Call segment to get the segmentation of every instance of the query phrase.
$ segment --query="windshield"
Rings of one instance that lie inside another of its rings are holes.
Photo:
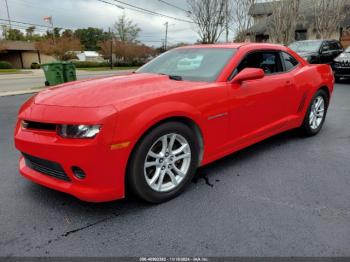
[[[182,49],[176,49],[166,52],[137,70],[136,73],[148,73],[165,74],[180,80],[207,82],[214,82],[217,78],[222,70],[235,53],[237,49],[227,48],[184,48]]]
[[[296,52],[318,52],[320,48],[322,42],[320,41],[299,41],[301,42],[296,42],[292,43],[289,47],[290,48]]]

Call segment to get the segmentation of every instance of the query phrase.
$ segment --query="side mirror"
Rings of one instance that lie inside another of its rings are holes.
[[[259,68],[245,68],[233,78],[232,83],[241,83],[244,81],[262,79],[265,75],[265,74],[263,70]]]

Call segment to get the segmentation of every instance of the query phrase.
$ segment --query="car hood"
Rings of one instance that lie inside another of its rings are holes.
[[[296,52],[299,56],[304,57],[316,56],[318,55],[317,52],[312,52],[298,51],[300,52]]]
[[[346,52],[344,52],[340,54],[335,60],[339,61],[340,62],[350,62],[350,53]]]
[[[168,76],[155,74],[133,74],[124,76],[116,76],[105,78],[72,82],[57,86],[41,92],[36,96],[34,102],[35,104],[61,106],[80,107],[97,107],[109,105],[113,105],[118,108],[122,103],[139,102],[150,98],[182,91],[200,85],[204,83],[185,81],[180,81],[170,80]]]

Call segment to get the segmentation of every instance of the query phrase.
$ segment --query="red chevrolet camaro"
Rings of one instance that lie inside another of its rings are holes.
[[[42,91],[28,100],[20,109],[15,130],[15,146],[22,153],[19,165],[20,173],[28,179],[50,188],[71,194],[84,201],[101,202],[124,198],[126,186],[144,200],[154,203],[165,201],[177,196],[186,186],[194,175],[197,168],[276,134],[290,129],[299,128],[306,136],[316,135],[323,126],[334,85],[334,79],[331,68],[327,65],[310,65],[291,50],[280,45],[248,44],[203,45],[178,48],[165,53],[139,69],[134,74],[68,83]]]

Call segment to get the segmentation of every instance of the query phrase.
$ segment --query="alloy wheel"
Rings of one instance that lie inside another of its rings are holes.
[[[314,100],[312,106],[309,117],[309,124],[311,129],[315,130],[319,128],[323,121],[325,114],[325,101],[323,97],[324,96],[317,96]]]
[[[167,192],[176,188],[184,179],[189,171],[191,160],[191,150],[188,141],[181,135],[175,133],[172,133],[161,136],[156,141],[151,147],[147,154],[144,164],[144,175],[147,183],[155,192]]]

